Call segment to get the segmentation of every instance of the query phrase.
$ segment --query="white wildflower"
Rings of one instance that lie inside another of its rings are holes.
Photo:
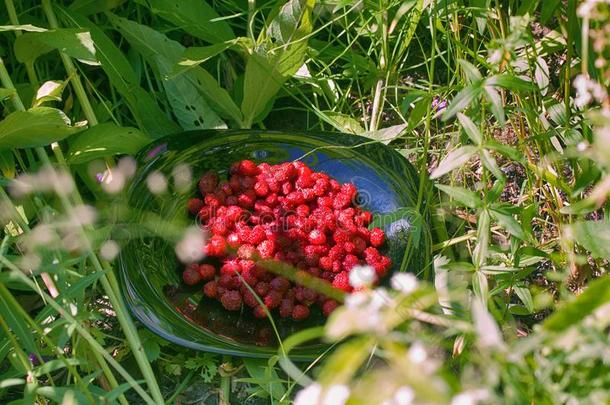
[[[127,156],[120,159],[117,164],[118,169],[123,175],[127,180],[133,177],[135,173],[137,168],[137,164],[134,158],[130,156]]]
[[[451,405],[475,405],[481,401],[488,399],[489,395],[488,391],[484,389],[479,389],[475,390],[471,390],[463,392],[457,395],[452,398]]]
[[[390,296],[386,290],[381,288],[370,291],[361,291],[347,296],[344,307],[340,308],[332,314],[326,325],[326,335],[332,339],[339,339],[354,333],[383,333],[387,332],[387,326],[383,321],[382,311],[394,304],[394,300]]]
[[[384,401],[381,405],[410,405],[414,403],[415,396],[415,392],[411,387],[407,386],[402,386],[395,391],[393,396],[389,399]]]
[[[196,227],[189,227],[185,232],[183,238],[176,244],[175,251],[179,260],[184,263],[192,263],[201,260],[204,256],[203,251],[203,247],[205,243],[205,239],[203,231]]]
[[[146,181],[147,186],[150,191],[154,194],[160,194],[164,193],[167,189],[167,180],[161,172],[157,171],[154,171],[148,175]]]
[[[118,169],[109,169],[104,172],[101,177],[101,184],[104,191],[110,194],[116,194],[120,192],[124,188],[126,181],[124,174]]]
[[[427,360],[428,356],[427,352],[423,344],[419,342],[414,342],[411,346],[408,351],[408,355],[409,359],[412,363],[418,364],[422,364]]]
[[[503,346],[503,341],[501,333],[495,321],[485,306],[480,299],[475,298],[472,302],[472,313],[479,346],[486,348],[499,348]]]
[[[190,165],[182,163],[175,166],[172,171],[172,175],[175,189],[180,192],[184,192],[188,191],[192,181],[192,171]]]
[[[110,261],[114,260],[119,253],[120,252],[120,248],[117,242],[113,240],[107,240],[101,245],[100,249],[100,253],[101,257],[105,260]]]
[[[319,383],[313,383],[297,393],[293,403],[295,405],[343,405],[349,397],[349,388],[345,385],[333,385],[325,389]]]
[[[600,103],[604,102],[608,98],[608,94],[605,88],[600,84],[592,80],[586,75],[581,74],[576,77],[573,82],[573,86],[576,91],[575,105],[579,108],[582,108],[588,105],[595,100]]]
[[[358,288],[369,287],[375,282],[376,278],[376,273],[374,269],[370,266],[366,265],[364,266],[358,265],[353,267],[349,274],[349,281],[350,285],[354,288]]]
[[[405,294],[409,294],[416,290],[418,286],[418,282],[417,277],[410,273],[397,273],[392,276],[391,281],[390,281],[392,288]]]

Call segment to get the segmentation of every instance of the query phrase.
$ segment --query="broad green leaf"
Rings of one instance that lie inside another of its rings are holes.
[[[482,90],[481,84],[480,80],[466,87],[459,92],[453,99],[447,108],[444,112],[442,116],[442,120],[447,120],[468,107],[472,101],[476,99],[480,94]]]
[[[157,72],[160,77],[165,78],[162,82],[169,102],[176,117],[182,128],[186,130],[208,128],[226,128],[225,124],[207,103],[205,99],[191,83],[195,80],[190,71],[203,69],[197,66],[185,74],[171,78],[167,78],[171,73],[184,52],[184,47],[179,43],[168,38],[164,35],[147,26],[116,16],[110,16],[111,21],[132,46],[136,49]]]
[[[462,205],[471,208],[477,208],[481,206],[482,202],[478,195],[472,191],[460,187],[456,187],[439,184],[435,184],[436,187],[458,202]]]
[[[503,179],[504,175],[498,166],[496,161],[488,150],[483,149],[481,155],[480,154],[481,161],[486,168],[498,179]]]
[[[15,305],[19,305],[13,298],[9,299],[0,298],[0,314],[12,332],[18,339],[23,349],[30,353],[37,354],[38,350],[34,339],[34,335],[27,324],[25,319],[19,315],[19,310],[13,306]],[[1,286],[4,294],[12,294],[5,286]]]
[[[462,113],[457,113],[457,117],[461,125],[468,136],[476,145],[480,145],[483,140],[483,136],[477,126],[473,123],[471,119]]]
[[[520,239],[525,240],[526,236],[523,229],[519,223],[512,215],[501,210],[493,207],[490,210],[492,217],[498,221],[498,223],[512,235]]]
[[[468,61],[462,59],[458,59],[458,63],[464,72],[468,83],[471,84],[475,82],[480,81],[482,78],[481,74],[477,68]]]
[[[606,220],[602,220],[600,221],[584,221],[575,223],[569,226],[570,229],[576,242],[586,248],[595,257],[610,260],[610,222]]]
[[[254,382],[269,394],[273,398],[277,401],[280,401],[285,394],[286,390],[284,386],[283,381],[278,374],[273,366],[269,364],[272,359],[268,361],[264,359],[254,359],[244,358],[243,361],[249,374]]]
[[[83,130],[86,128],[86,122],[80,122],[73,125],[65,114],[60,110],[48,107],[37,107],[24,111],[17,111],[8,115],[4,120],[0,121],[0,149],[12,149],[45,146],[53,142],[58,141]]]
[[[117,7],[124,3],[127,0],[76,0],[70,4],[69,9],[82,15],[86,16],[112,10],[112,9]]]
[[[67,80],[65,81],[48,81],[42,84],[37,91],[33,104],[33,108],[39,106],[48,101],[61,101],[61,96],[68,82]]]
[[[309,12],[309,0],[288,0],[281,8],[278,13],[269,26],[267,32],[268,36],[272,37],[279,43],[284,45],[289,44],[294,40],[300,38],[299,26],[305,14]]]
[[[529,81],[511,75],[505,74],[500,75],[495,75],[490,77],[485,80],[485,85],[488,86],[501,87],[506,89],[510,91],[530,91],[535,90],[535,86]]]
[[[243,122],[245,127],[250,127],[281,88],[285,81],[297,72],[304,62],[307,49],[307,35],[312,32],[311,12],[315,3],[315,0],[307,0],[303,8],[302,17],[298,26],[290,36],[291,40],[290,44],[285,44],[280,41],[273,43],[269,41],[259,46],[250,54],[246,63],[243,97],[241,108],[244,118]],[[301,0],[288,0],[293,3]],[[278,20],[278,15],[271,24]]]
[[[525,287],[518,286],[514,286],[513,289],[519,298],[525,306],[529,312],[531,314],[534,310],[534,305],[532,296],[530,290]]]
[[[323,120],[331,125],[339,131],[355,134],[360,134],[364,133],[364,129],[361,125],[359,121],[352,117],[338,112],[330,111],[324,111],[322,117]]]
[[[575,320],[581,320],[592,313],[596,309],[610,301],[610,276],[606,275],[590,282],[586,290],[573,300],[563,305],[543,323],[543,327],[548,330],[556,332],[560,332],[574,325]]]
[[[181,128],[168,118],[166,113],[160,109],[152,95],[140,87],[139,80],[130,63],[110,38],[98,27],[85,17],[75,12],[59,8],[61,18],[62,16],[67,24],[88,30],[91,34],[102,68],[108,77],[111,83],[123,97],[140,128],[154,138],[158,138],[170,134],[178,132]]]
[[[14,178],[15,174],[15,158],[13,152],[10,150],[0,150],[0,170],[3,176],[7,178]]]
[[[488,209],[484,209],[480,212],[477,224],[477,243],[473,252],[473,260],[476,268],[479,268],[484,265],[487,257],[487,253],[489,248],[490,230],[490,215]]]
[[[362,133],[361,135],[378,141],[385,144],[388,144],[398,137],[406,128],[408,124],[400,124],[381,129]]]
[[[203,63],[235,45],[238,41],[229,41],[204,47],[194,47],[186,48],[178,62],[178,66],[175,67],[170,77],[170,79],[183,73],[194,67]]]
[[[476,296],[480,298],[482,302],[486,302],[488,298],[489,294],[489,290],[488,281],[486,275],[481,271],[475,271],[472,276],[472,282],[473,290]]]
[[[27,32],[19,36],[15,40],[14,45],[15,55],[21,63],[32,62],[40,56],[53,50],[58,50],[85,63],[94,65],[99,63],[96,54],[96,50],[90,33],[81,29],[65,28],[61,29],[56,29],[43,32]]]
[[[485,142],[485,148],[494,150],[499,153],[512,160],[519,162],[523,162],[524,158],[523,154],[515,148],[498,142],[493,140],[489,140]]]
[[[498,91],[494,87],[490,86],[485,86],[483,87],[485,94],[485,96],[491,105],[491,110],[500,125],[503,126],[505,123],[505,114],[502,99]]]
[[[68,161],[73,164],[85,163],[98,158],[120,154],[134,154],[141,148],[150,142],[150,138],[136,128],[128,127],[120,127],[110,123],[104,123],[95,126],[75,136],[69,140],[69,151],[67,157]]]
[[[152,12],[192,35],[213,44],[228,41],[235,38],[235,34],[226,20],[220,18],[220,16],[213,7],[203,0],[182,0],[178,1],[158,0],[136,0],[140,3],[150,8]]]
[[[463,166],[478,150],[478,148],[474,146],[470,145],[466,145],[459,148],[451,152],[440,162],[438,166],[431,174],[430,178],[435,179],[444,175],[459,167]]]
[[[561,2],[560,0],[546,0],[541,2],[542,6],[540,12],[540,23],[545,25],[547,21],[551,18],[557,9]]]
[[[0,26],[0,32],[5,31],[17,31],[38,32],[42,32],[49,31],[45,28],[43,28],[28,24],[24,24],[26,25],[4,25]]]
[[[8,98],[13,97],[16,93],[17,92],[13,89],[0,88],[0,101],[5,99]]]

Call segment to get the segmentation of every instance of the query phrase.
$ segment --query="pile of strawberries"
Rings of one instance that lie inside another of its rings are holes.
[[[367,229],[373,215],[355,205],[357,190],[354,184],[348,183],[342,184],[323,173],[313,171],[301,161],[272,165],[244,160],[231,165],[228,181],[220,182],[217,174],[213,172],[204,173],[198,184],[202,198],[193,198],[188,201],[188,210],[209,232],[210,237],[203,248],[206,255],[206,263],[188,265],[183,273],[183,280],[188,286],[204,282],[203,291],[207,297],[219,300],[227,310],[238,311],[245,305],[252,308],[256,317],[265,317],[267,313],[244,283],[250,286],[270,311],[277,309],[281,317],[301,320],[309,317],[311,305],[317,303],[326,317],[337,307],[338,303],[311,289],[293,283],[283,277],[267,271],[258,264],[262,260],[276,260],[286,262],[311,275],[328,281],[336,288],[350,293],[349,272],[357,265],[368,264],[376,270],[377,279],[383,277],[391,266],[391,260],[379,252],[378,248],[384,244],[385,234],[380,228]]]

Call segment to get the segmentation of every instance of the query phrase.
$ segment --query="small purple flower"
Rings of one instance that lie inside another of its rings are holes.
[[[30,353],[28,357],[30,361],[33,366],[38,366],[40,363],[38,356],[33,353]]]
[[[432,110],[438,113],[439,115],[447,106],[447,100],[443,99],[439,97],[434,97],[431,104]]]
[[[150,150],[147,154],[147,158],[150,159],[154,158],[156,156],[161,153],[166,151],[167,149],[167,143],[164,143],[157,146]]]
[[[101,173],[96,173],[96,176],[95,176],[98,183],[102,183],[104,179],[105,175],[103,172],[99,172]]]

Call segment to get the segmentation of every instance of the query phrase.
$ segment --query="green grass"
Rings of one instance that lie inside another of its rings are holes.
[[[318,383],[338,396],[348,386],[351,403],[380,403],[398,392],[431,403],[452,403],[460,393],[488,403],[602,403],[610,399],[608,360],[610,225],[607,220],[610,185],[610,128],[609,5],[586,2],[469,0],[325,2],[187,1],[6,1],[0,12],[0,100],[3,110],[0,135],[2,241],[0,247],[0,403],[27,403],[288,403],[305,384],[313,396]],[[435,191],[420,187],[418,202],[435,201],[432,219],[436,276],[434,285],[421,283],[414,292],[391,292],[393,299],[374,311],[377,328],[355,327],[350,320],[373,315],[367,308],[341,308],[324,328],[302,332],[282,342],[285,351],[266,362],[196,353],[169,344],[132,320],[119,291],[113,261],[103,244],[111,225],[126,221],[119,196],[109,194],[91,175],[116,166],[120,156],[133,154],[147,142],[179,131],[214,127],[325,131],[355,133],[390,145],[411,161],[421,173],[421,185],[428,176],[435,180]],[[335,349],[310,364],[292,363],[288,353],[295,345],[324,335],[338,341]],[[81,212],[83,203],[96,207],[97,220],[85,223],[67,221]]]

